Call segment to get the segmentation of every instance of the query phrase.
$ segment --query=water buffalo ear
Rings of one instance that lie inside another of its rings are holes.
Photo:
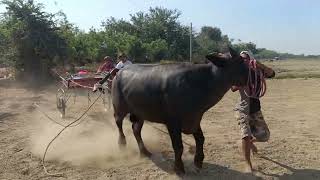
[[[206,56],[207,59],[215,65],[219,67],[223,67],[226,66],[227,62],[227,59],[221,54],[216,52],[212,52],[214,53],[211,53],[207,55]]]
[[[239,55],[239,53],[234,49],[230,46],[228,47],[229,49],[229,51],[232,57],[235,58],[233,57],[238,57]]]

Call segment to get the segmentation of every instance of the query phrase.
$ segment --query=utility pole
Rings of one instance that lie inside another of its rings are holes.
[[[190,23],[190,64],[192,61],[192,23]]]

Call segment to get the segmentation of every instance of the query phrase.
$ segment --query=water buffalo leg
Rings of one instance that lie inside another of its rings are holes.
[[[194,163],[196,167],[200,169],[201,167],[202,169],[203,159],[204,159],[203,146],[205,138],[204,139],[203,133],[201,129],[201,126],[197,131],[196,133],[193,133],[194,139],[195,137],[196,147],[196,151],[194,159]]]
[[[177,175],[185,174],[184,165],[181,157],[183,153],[183,145],[182,141],[181,128],[176,124],[169,124],[167,126],[172,143],[175,155],[175,160],[174,169]]]
[[[123,126],[123,122],[125,115],[117,114],[115,113],[114,115],[117,126],[118,127],[119,135],[118,143],[120,147],[124,147],[126,144],[126,139],[123,131],[122,124]]]
[[[139,120],[135,115],[131,114],[130,117],[130,121],[132,122],[132,126],[133,132],[137,142],[140,152],[140,154],[144,156],[151,157],[152,154],[147,150],[145,146],[141,136],[141,132],[144,122],[143,120]]]

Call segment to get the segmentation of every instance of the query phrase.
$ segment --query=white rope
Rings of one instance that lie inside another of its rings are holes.
[[[60,131],[49,143],[46,148],[42,159],[42,165],[46,174],[50,176],[54,176],[59,177],[64,175],[61,173],[57,173],[53,174],[48,172],[46,167],[45,164],[45,158],[48,150],[51,145],[60,135],[65,130],[69,127],[72,127],[72,125],[79,121],[81,122],[83,122],[84,121],[80,121],[82,119],[85,114],[87,114],[87,113],[98,100],[101,97],[102,93],[100,93],[98,97],[95,100],[77,119],[67,125],[62,129]],[[77,124],[78,126],[79,124],[79,123]],[[63,126],[62,124],[61,126]]]

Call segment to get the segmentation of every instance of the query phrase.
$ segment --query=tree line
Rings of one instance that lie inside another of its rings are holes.
[[[118,19],[111,17],[103,21],[100,28],[92,28],[87,32],[80,29],[74,24],[69,22],[66,15],[62,12],[54,13],[49,13],[44,11],[44,6],[32,0],[2,0],[0,3],[6,6],[6,11],[0,16],[0,64],[15,67],[19,72],[26,73],[32,76],[47,78],[50,67],[71,63],[79,65],[101,61],[104,56],[108,55],[115,58],[119,52],[125,53],[135,62],[144,63],[159,62],[160,60],[185,61],[189,59],[189,40],[190,32],[189,27],[180,23],[179,18],[181,14],[178,10],[174,10],[156,7],[150,8],[148,12],[139,12],[130,15],[130,20]],[[256,44],[249,42],[233,43],[232,39],[222,33],[218,27],[205,26],[197,33],[192,31],[193,57],[194,60],[201,60],[208,53],[214,51],[220,51],[232,45],[238,51],[245,50],[249,50],[253,52],[257,58],[273,58],[277,56],[294,58],[297,55],[287,54],[283,54],[262,48],[256,48]]]

